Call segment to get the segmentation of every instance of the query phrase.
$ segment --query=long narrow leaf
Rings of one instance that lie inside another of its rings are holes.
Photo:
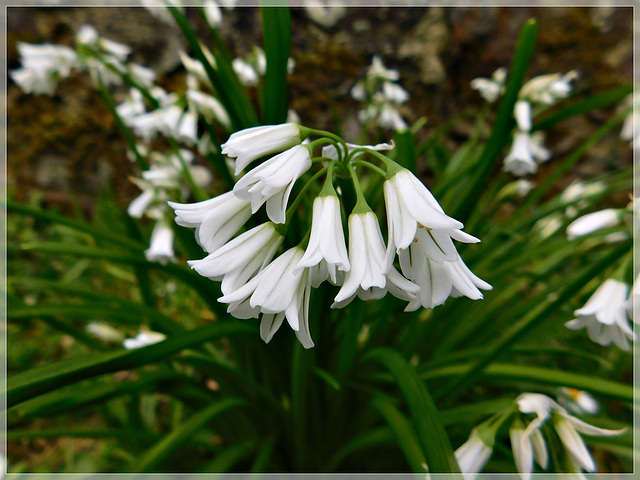
[[[79,358],[69,358],[15,375],[8,378],[7,397],[7,406],[10,407],[27,400],[72,383],[102,374],[121,370],[134,368],[166,358],[185,349],[209,341],[230,336],[255,333],[255,329],[245,323],[238,321],[233,321],[228,323],[218,323],[176,335],[161,342],[134,350],[128,351],[119,351]]]
[[[267,65],[264,83],[263,108],[264,124],[276,124],[285,123],[287,116],[287,78],[291,39],[291,29],[290,12],[286,0],[275,2],[269,2],[270,5],[284,5],[282,6],[261,6],[261,13],[263,36],[263,41]]]
[[[384,348],[378,348],[368,353],[363,359],[377,362],[384,366],[391,373],[407,401],[426,460],[430,473],[460,473],[459,467],[448,437],[440,420],[438,412],[432,399],[426,387],[415,371],[398,352]]]

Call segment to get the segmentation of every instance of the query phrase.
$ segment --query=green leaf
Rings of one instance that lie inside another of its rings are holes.
[[[326,471],[335,471],[342,461],[352,453],[381,445],[389,444],[390,445],[396,443],[396,437],[393,432],[389,427],[385,426],[374,430],[370,430],[363,433],[352,440],[339,450],[335,454],[326,464]],[[420,451],[420,455],[423,456],[422,451]]]
[[[415,371],[398,352],[384,348],[376,348],[363,357],[363,360],[376,361],[390,371],[403,394],[408,404],[412,417],[430,472],[435,473],[459,473],[460,471],[456,458],[445,430],[439,419],[439,415],[434,403],[426,387]]]
[[[415,137],[411,130],[395,131],[394,137],[396,148],[395,150],[396,154],[395,160],[400,164],[415,174],[416,172],[416,154]]]
[[[257,442],[251,439],[248,439],[237,444],[227,447],[218,454],[216,455],[214,459],[203,467],[200,471],[203,472],[217,472],[215,473],[229,472],[233,467],[235,465],[244,459],[250,453],[255,449]]]
[[[264,6],[265,2],[261,1],[261,14],[263,33],[263,41],[267,65],[264,82],[263,107],[263,124],[280,124],[286,122],[287,114],[287,87],[288,65],[291,41],[291,26],[290,13],[286,0],[280,0],[275,2],[269,2],[269,6]]]
[[[371,406],[379,411],[393,431],[397,443],[403,452],[413,472],[419,473],[424,471],[425,458],[419,443],[415,432],[407,420],[397,408],[389,401],[381,397],[372,399]]]
[[[142,243],[131,239],[125,236],[114,234],[112,230],[102,229],[91,224],[48,212],[25,205],[17,203],[7,200],[6,207],[10,213],[16,213],[30,216],[56,224],[63,225],[91,235],[98,241],[107,241],[134,251],[142,251],[147,247]]]
[[[589,281],[611,265],[619,258],[628,252],[630,247],[630,242],[625,242],[596,263],[585,269],[570,283],[556,295],[539,304],[537,308],[533,309],[519,321],[515,323],[508,329],[493,344],[486,347],[486,353],[479,358],[461,375],[454,378],[435,393],[434,397],[438,399],[446,397],[450,401],[455,398],[454,393],[460,392],[466,385],[470,383],[490,364],[507,351],[513,345],[536,327],[553,312],[570,299]]]
[[[64,386],[105,373],[134,368],[166,358],[185,349],[208,341],[235,335],[254,334],[256,330],[247,324],[237,320],[226,323],[218,323],[173,336],[161,342],[134,350],[112,352],[79,358],[69,358],[15,375],[8,378],[7,394],[7,406],[11,407],[27,400]]]
[[[202,429],[215,418],[233,408],[245,405],[244,400],[237,398],[226,398],[213,404],[191,416],[188,420],[175,429],[162,440],[149,450],[139,459],[135,463],[132,467],[132,472],[138,473],[151,471],[170,455],[179,447],[190,439],[194,434]]]
[[[634,390],[632,386],[599,377],[563,371],[556,368],[548,368],[514,364],[495,363],[486,367],[481,374],[483,378],[512,382],[528,382],[548,386],[563,386],[587,391],[591,393],[628,402],[633,402]],[[475,362],[432,369],[420,375],[425,380],[433,380],[457,377],[472,368]]]

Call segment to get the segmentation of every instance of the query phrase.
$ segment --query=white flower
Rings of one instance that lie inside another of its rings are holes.
[[[470,84],[472,89],[478,90],[481,96],[487,101],[493,103],[503,91],[507,72],[505,68],[501,67],[496,70],[490,79],[482,77],[473,79]]]
[[[179,98],[174,94],[169,94],[162,97],[160,107],[152,111],[126,119],[128,124],[138,136],[150,141],[158,132],[190,144],[194,144],[197,139],[196,123],[197,119],[194,113],[189,110],[185,111],[183,106],[179,105]]]
[[[529,480],[533,471],[533,465],[534,459],[545,471],[548,466],[549,456],[545,441],[539,429],[534,429],[525,436],[525,430],[522,424],[518,421],[513,424],[509,430],[512,450],[514,457],[516,468],[523,480]]]
[[[396,249],[407,248],[414,240],[418,225],[435,230],[458,230],[463,228],[463,224],[445,214],[437,201],[425,186],[408,169],[401,169],[387,180],[383,184],[389,234],[389,244]]]
[[[140,0],[141,3],[149,12],[162,21],[169,24],[173,24],[174,20],[173,17],[167,8],[168,4],[177,8],[181,11],[184,9],[182,0]]]
[[[407,128],[407,124],[401,116],[396,106],[390,103],[384,103],[379,113],[378,122],[381,127],[386,128],[393,130],[403,130]]]
[[[243,85],[250,86],[254,86],[258,84],[258,75],[256,71],[252,65],[247,61],[241,58],[235,58],[232,62],[232,66],[239,79]]]
[[[465,480],[474,480],[477,475],[482,469],[492,454],[493,445],[486,445],[475,427],[471,433],[469,438],[466,442],[456,449],[455,454],[461,471],[464,475]]]
[[[283,237],[278,232],[273,223],[267,222],[244,233],[233,239],[201,260],[188,261],[189,265],[201,275],[217,281],[222,280],[221,288],[222,294],[230,294],[244,284],[268,264],[283,241]]]
[[[212,0],[204,0],[202,5],[207,23],[212,27],[217,27],[221,25],[223,21],[222,13],[219,5],[216,1]]]
[[[304,7],[307,14],[312,21],[326,28],[329,28],[333,26],[346,15],[346,7],[342,2],[330,1],[332,2],[313,0],[304,0]]]
[[[211,88],[213,88],[205,68],[201,62],[188,56],[185,52],[179,50],[179,55],[182,63],[188,73],[194,77],[203,84]],[[204,46],[202,46],[203,53],[209,64],[215,69],[216,67],[216,61],[209,49]]]
[[[218,299],[219,302],[230,304],[227,311],[235,316],[237,312],[253,312],[255,317],[262,312],[261,336],[265,342],[269,341],[282,322],[285,317],[305,348],[310,348],[314,345],[309,335],[308,322],[308,310],[311,285],[309,279],[309,270],[296,268],[304,254],[303,250],[297,246],[288,250],[277,258],[247,283],[234,291]]]
[[[573,464],[576,471],[585,470],[593,473],[596,469],[595,463],[578,432],[593,435],[607,436],[620,434],[625,430],[608,430],[599,428],[586,423],[571,415],[561,406],[545,395],[530,393],[523,393],[516,400],[520,412],[527,414],[535,414],[536,418],[529,423],[521,437],[521,442],[523,450],[527,448],[526,443],[532,440],[534,445],[540,441],[534,438],[534,432],[539,431],[546,420],[551,419],[554,428]],[[527,479],[532,469],[532,464],[521,466]],[[539,446],[536,455],[541,455]]]
[[[532,150],[531,137],[527,132],[518,131],[515,135],[510,151],[504,161],[504,170],[509,172],[517,176],[522,176],[536,172],[538,165],[534,158]]]
[[[418,287],[401,276],[386,259],[386,255],[384,242],[377,218],[371,210],[361,213],[352,213],[349,217],[349,256],[350,270],[346,273],[343,285],[335,298],[332,308],[340,308],[347,304],[354,298],[356,294],[365,300],[373,298],[381,298],[387,290],[403,299],[411,299],[417,291]]]
[[[123,343],[124,348],[130,350],[139,348],[160,342],[166,339],[165,335],[161,333],[147,330],[143,330],[134,338],[129,338],[124,340]]]
[[[110,325],[103,322],[90,322],[86,327],[86,331],[90,334],[105,342],[121,343],[124,338],[122,333]]]
[[[99,36],[98,31],[90,25],[84,23],[76,33],[76,42],[82,45],[85,45],[104,53],[111,55],[120,62],[124,62],[129,54],[131,53],[131,48],[124,44],[107,39]]]
[[[564,221],[561,213],[556,212],[546,216],[537,221],[533,226],[532,231],[542,239],[545,239],[550,237],[559,230],[562,226]]]
[[[631,142],[633,148],[636,149],[640,146],[640,94],[637,93],[633,94],[629,94],[622,104],[625,107],[633,106],[632,111],[626,116],[620,134],[620,138]]]
[[[128,63],[127,66],[129,75],[133,81],[142,86],[147,88],[151,88],[155,79],[156,75],[154,71],[147,67],[134,63]]]
[[[286,208],[291,191],[296,180],[312,166],[309,149],[304,145],[297,145],[280,154],[273,157],[253,169],[239,180],[234,187],[233,192],[239,199],[251,201],[251,208],[253,214],[266,202],[267,215],[275,223],[285,223]]]
[[[72,68],[77,65],[76,53],[71,49],[65,46],[48,44],[35,45],[18,42],[17,47],[21,59],[22,67],[11,71],[11,77],[25,93],[53,95],[59,79],[69,77]]]
[[[387,69],[382,62],[381,58],[377,55],[373,55],[372,62],[367,71],[366,75],[369,77],[376,78],[388,81],[397,81],[399,78],[399,74],[397,70]]]
[[[620,223],[620,219],[621,209],[609,208],[584,215],[573,221],[567,228],[567,236],[570,241],[580,237],[593,233],[606,228],[615,226]]]
[[[400,86],[394,83],[388,82],[383,82],[383,95],[388,101],[393,102],[400,104],[404,103],[409,99],[409,95],[407,91]]]
[[[587,414],[595,415],[599,410],[599,404],[588,392],[572,388],[563,387],[560,389],[562,396],[560,399],[565,403],[567,408],[578,414],[589,413]]]
[[[309,242],[304,255],[301,259],[298,268],[315,266],[322,263],[324,267],[322,271],[326,271],[333,284],[338,284],[336,268],[346,273],[350,267],[345,241],[340,211],[340,201],[336,195],[316,196],[313,205],[312,224]],[[313,278],[313,285],[317,286],[328,277]]]
[[[629,324],[628,315],[628,301],[630,288],[626,283],[613,279],[607,279],[594,293],[583,307],[573,313],[579,317],[565,324],[568,328],[575,329],[587,328],[588,335],[591,340],[604,346],[614,343],[623,350],[630,350],[629,341],[635,339],[635,335]]]
[[[367,94],[364,86],[363,83],[359,82],[354,85],[350,91],[351,94],[353,98],[354,99],[361,102],[365,102]]]
[[[442,231],[419,228],[410,247],[399,251],[399,258],[402,271],[406,277],[420,287],[415,299],[407,305],[407,311],[415,310],[420,306],[427,308],[432,308],[441,304],[450,296],[458,297],[463,295],[474,300],[484,298],[479,289],[489,290],[493,287],[472,273],[459,256],[450,238],[454,238],[469,242],[476,239],[458,230],[448,230]]]
[[[526,99],[532,102],[549,105],[554,103],[559,99],[567,97],[570,92],[572,87],[570,82],[574,80],[578,77],[577,71],[573,70],[563,75],[557,74],[559,73],[542,75],[529,80],[521,89],[519,94],[520,98]]]
[[[284,124],[254,127],[242,130],[231,135],[227,142],[221,146],[223,154],[236,159],[236,165],[235,174],[237,175],[251,162],[263,156],[275,153],[280,152],[301,143],[300,130],[297,124],[288,123]]]
[[[531,105],[529,102],[522,100],[518,100],[514,106],[514,116],[516,120],[519,130],[523,132],[529,132],[531,128],[532,124],[531,113]]]
[[[230,128],[231,124],[228,114],[223,105],[215,97],[193,89],[187,89],[187,98],[190,103],[208,122],[216,121],[226,128]]]
[[[163,263],[175,259],[175,255],[173,247],[174,231],[163,219],[157,221],[152,232],[150,246],[144,253],[148,261],[157,261]]]
[[[122,103],[116,106],[116,110],[118,114],[126,124],[127,123],[136,116],[144,114],[145,110],[144,98],[139,90],[131,88],[129,94]]]
[[[603,192],[606,187],[604,183],[599,181],[586,184],[576,180],[571,183],[562,193],[560,196],[560,201],[567,203]],[[569,206],[565,209],[565,215],[570,218],[575,217],[580,209],[583,209],[588,206],[588,202],[584,201],[575,202],[575,205]]]
[[[185,227],[196,228],[195,237],[200,246],[209,253],[213,252],[233,237],[251,216],[250,203],[239,199],[231,191],[210,199],[200,202],[188,204],[182,204],[168,201],[169,206],[175,210],[177,224]]]

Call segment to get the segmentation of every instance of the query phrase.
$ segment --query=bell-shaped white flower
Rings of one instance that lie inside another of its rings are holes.
[[[166,339],[166,335],[161,333],[148,330],[143,330],[134,338],[128,338],[123,341],[123,345],[125,349],[130,350],[139,348],[161,342]]]
[[[297,246],[288,250],[277,258],[247,283],[230,293],[218,299],[219,302],[229,304],[228,312],[234,315],[238,311],[246,312],[253,311],[254,316],[263,313],[263,320],[261,326],[261,336],[265,341],[269,341],[282,322],[284,316],[293,330],[302,334],[298,337],[305,348],[310,348],[314,345],[309,335],[308,322],[308,310],[310,291],[309,273],[307,269],[296,268],[304,254],[303,250]]]
[[[514,115],[519,130],[525,132],[529,132],[532,126],[531,109],[531,104],[524,100],[518,100],[514,106]]]
[[[571,82],[578,77],[577,71],[573,70],[563,75],[556,73],[543,75],[535,77],[524,84],[519,93],[519,97],[535,103],[550,105],[563,98],[567,97],[571,91],[572,87]]]
[[[534,439],[535,432],[540,430],[543,424],[550,419],[554,428],[577,472],[584,470],[591,472],[596,470],[595,463],[578,432],[590,435],[610,436],[622,433],[625,430],[609,430],[596,427],[586,423],[571,415],[560,405],[545,395],[533,393],[523,393],[516,400],[519,411],[525,414],[535,414],[536,418],[531,421],[524,431],[521,437],[521,444],[531,441],[535,445],[541,441]],[[539,447],[535,455],[542,455]],[[530,474],[532,471],[525,469],[524,474]],[[523,449],[528,448],[524,445]]]
[[[499,97],[503,90],[507,72],[505,68],[501,67],[495,71],[490,79],[482,77],[474,79],[470,82],[471,88],[477,90],[484,99],[492,104]]]
[[[239,199],[231,191],[210,199],[200,202],[188,204],[182,204],[168,201],[169,206],[175,210],[177,224],[185,227],[196,228],[195,237],[200,246],[209,253],[213,252],[224,244],[235,235],[251,216],[250,203]]]
[[[378,55],[373,55],[372,62],[367,71],[366,75],[369,77],[380,79],[387,81],[397,81],[399,78],[399,74],[397,70],[391,69],[387,69],[384,65],[381,59]]]
[[[102,322],[90,322],[85,329],[88,333],[105,342],[120,343],[124,340],[123,334],[118,330],[112,326],[106,323]]]
[[[332,308],[340,308],[346,305],[357,295],[365,300],[383,297],[387,291],[402,299],[410,300],[418,290],[417,286],[400,275],[387,260],[384,242],[377,218],[371,210],[359,213],[352,213],[349,217],[349,256],[350,270],[346,273],[343,285],[335,298]]]
[[[450,296],[458,297],[463,295],[474,300],[484,298],[479,289],[489,290],[493,287],[472,273],[459,256],[453,244],[449,235],[464,232],[452,230],[447,232],[419,228],[415,236],[415,240],[410,247],[399,251],[400,266],[405,276],[420,287],[415,299],[407,306],[407,311],[416,310],[419,306],[430,308],[440,305]]]
[[[204,259],[189,261],[189,265],[201,275],[217,281],[222,280],[221,290],[224,295],[231,293],[243,285],[270,262],[283,240],[283,236],[278,233],[273,223],[267,222],[241,234],[213,252]]]
[[[233,191],[236,196],[243,200],[251,201],[252,214],[254,213],[266,202],[267,215],[274,223],[285,223],[286,208],[291,191],[296,180],[312,166],[309,149],[304,145],[297,145],[255,167],[238,181],[234,187]]]
[[[469,439],[455,451],[455,455],[465,480],[474,480],[479,472],[481,471],[491,456],[493,449],[493,445],[487,445],[475,427],[471,433]]]
[[[394,83],[388,82],[384,82],[382,91],[383,95],[388,101],[396,103],[401,104],[405,102],[409,99],[409,95],[407,91],[400,86]]]
[[[148,261],[157,261],[163,263],[171,260],[175,260],[175,255],[173,247],[174,231],[163,219],[157,221],[152,232],[150,246],[144,253]]]
[[[187,99],[196,110],[209,122],[216,121],[227,128],[230,128],[231,123],[228,114],[223,106],[215,97],[193,89],[187,89]]]
[[[572,222],[567,228],[567,239],[572,240],[596,232],[600,230],[618,225],[620,223],[622,210],[613,208],[606,209],[590,213],[582,216]]]
[[[236,74],[243,85],[248,86],[254,86],[258,84],[259,79],[258,74],[253,66],[247,61],[241,58],[235,58],[232,62],[232,66]]]
[[[68,47],[46,43],[39,45],[18,42],[17,47],[22,67],[11,71],[11,77],[25,93],[53,95],[59,79],[68,77],[71,71],[77,64],[77,57],[75,51]]]
[[[434,230],[459,230],[463,227],[462,223],[446,215],[435,198],[424,185],[408,169],[400,169],[395,174],[385,181],[383,185],[389,233],[389,244],[396,249],[406,248],[414,241],[418,225]],[[474,238],[462,233],[461,238]]]
[[[297,124],[288,123],[284,124],[254,127],[242,130],[231,135],[227,142],[221,146],[223,154],[236,159],[236,165],[235,174],[238,175],[250,163],[263,156],[283,151],[301,143],[301,135],[299,126]]]
[[[607,279],[594,293],[583,307],[573,313],[579,317],[566,323],[565,326],[571,329],[579,329],[586,328],[590,339],[600,345],[607,346],[613,342],[620,348],[624,350],[630,350],[629,340],[635,340],[635,335],[628,320],[629,284],[613,279]]]
[[[346,273],[350,268],[340,211],[340,201],[336,195],[325,195],[316,197],[313,204],[312,224],[309,242],[304,255],[299,262],[298,268],[313,267],[323,262],[326,266],[322,271],[326,271],[333,284],[338,284],[337,269]],[[328,277],[313,278],[313,285],[317,286]]]
[[[622,106],[623,108],[634,107],[625,119],[620,134],[620,139],[630,141],[633,148],[636,149],[640,147],[640,93],[636,93],[634,94],[629,94],[625,99]]]
[[[133,81],[142,86],[148,88],[152,87],[156,77],[156,73],[151,69],[142,65],[134,63],[129,63],[125,66],[127,66],[129,75]]]
[[[525,435],[525,431],[524,427],[519,420],[511,426],[509,430],[512,450],[517,471],[523,480],[530,480],[533,469],[534,459],[545,471],[548,466],[549,456],[546,444],[540,430],[534,429]]]
[[[514,136],[511,149],[504,161],[504,170],[509,172],[517,176],[522,176],[537,172],[538,165],[533,156],[531,145],[531,136],[526,132],[518,131]]]

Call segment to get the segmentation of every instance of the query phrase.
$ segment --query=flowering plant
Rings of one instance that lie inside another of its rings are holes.
[[[312,64],[292,42],[292,22],[330,33],[352,17],[350,9],[299,10],[293,17],[286,6],[260,7],[263,47],[240,48],[226,43],[225,19],[245,15],[246,10],[208,0],[194,10],[176,2],[144,2],[164,28],[180,31],[188,51],[179,52],[172,82],[136,62],[132,48],[85,24],[70,45],[16,43],[21,64],[10,71],[12,93],[27,103],[33,94],[63,102],[65,85],[83,77],[101,95],[124,141],[129,193],[99,197],[87,215],[55,210],[55,202],[14,192],[9,195],[9,378],[6,392],[10,471],[229,472],[412,472],[432,476],[441,473],[516,472],[527,480],[533,472],[631,471],[633,395],[630,350],[635,340],[632,305],[640,287],[633,280],[631,241],[638,200],[625,198],[632,185],[626,122],[622,141],[606,138],[630,113],[627,84],[580,93],[575,72],[527,76],[537,36],[537,22],[523,24],[510,65],[464,85],[471,99],[478,89],[486,103],[439,126],[417,116],[419,101],[401,61],[380,53],[361,58],[361,71],[343,82],[339,110],[348,124],[322,122],[307,109],[292,110],[296,71]],[[621,167],[576,183],[567,173],[597,141],[620,154]],[[56,437],[92,438],[88,454],[75,441],[61,446],[67,458],[83,458],[76,463],[24,454],[30,438],[42,438],[46,449]],[[598,114],[585,136],[558,145],[551,139],[562,122],[587,121]],[[57,349],[28,348],[38,340]],[[553,133],[542,147],[542,131]]]

